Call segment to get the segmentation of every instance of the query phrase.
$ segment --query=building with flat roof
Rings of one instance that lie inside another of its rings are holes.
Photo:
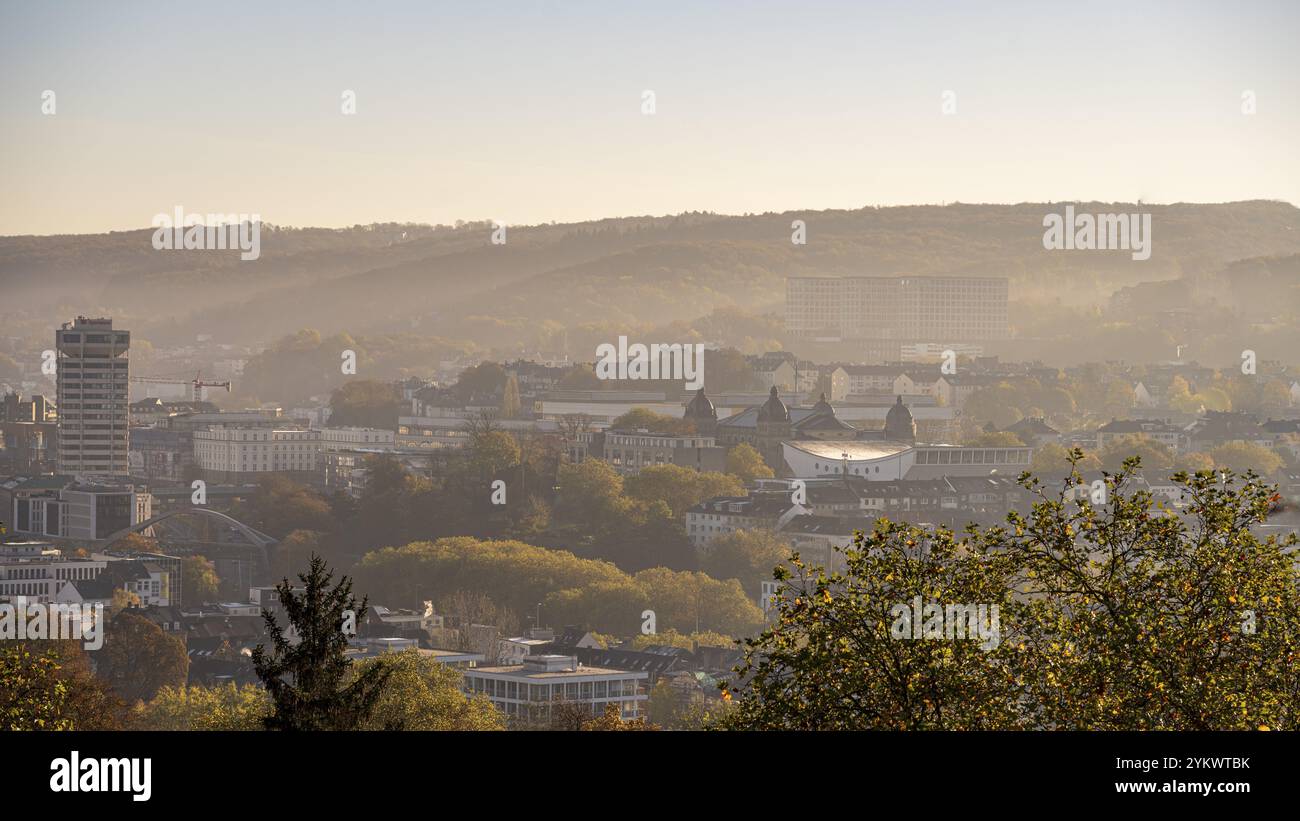
[[[787,277],[786,329],[793,337],[823,341],[860,340],[884,340],[897,343],[901,354],[903,344],[926,343],[965,343],[1008,338],[1008,279],[987,277],[905,276],[899,277]]]
[[[80,475],[129,475],[128,439],[129,415],[128,407],[130,333],[124,330],[114,330],[111,319],[78,317],[55,332],[57,363],[58,451],[57,472]]]
[[[318,430],[322,450],[327,451],[360,447],[394,446],[396,441],[396,433],[392,430],[366,427],[348,426],[346,427],[325,427]]]
[[[0,502],[15,534],[90,542],[98,541],[152,516],[152,496],[130,484],[101,484],[76,481],[75,477],[64,475],[29,476],[17,477],[0,482]]]
[[[111,600],[115,590],[124,590],[136,595],[145,605],[179,604],[180,558],[150,553],[142,557],[95,553],[91,557],[69,556],[46,543],[19,543],[20,548],[44,544],[40,552],[0,550],[0,602],[13,600],[20,596],[33,603],[74,603]]]
[[[554,655],[529,656],[519,665],[463,669],[463,690],[468,695],[483,695],[513,720],[527,724],[548,724],[555,704],[562,703],[582,705],[594,716],[602,715],[608,704],[617,705],[624,720],[642,716],[644,703],[648,698],[648,673],[584,666],[574,656]]]

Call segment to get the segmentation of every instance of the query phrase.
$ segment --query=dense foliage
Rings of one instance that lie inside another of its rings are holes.
[[[778,617],[769,628],[746,644],[746,661],[726,695],[737,703],[725,724],[745,729],[1292,729],[1300,722],[1300,595],[1296,568],[1288,553],[1297,539],[1260,538],[1250,528],[1265,521],[1278,496],[1254,475],[1202,473],[1176,476],[1191,501],[1181,513],[1167,510],[1145,491],[1126,491],[1137,462],[1106,478],[1107,503],[1093,506],[1090,496],[1067,502],[1067,490],[1080,481],[1077,472],[1058,493],[1049,493],[1030,475],[1021,479],[1037,496],[1030,514],[1010,514],[1006,527],[970,528],[960,534],[881,521],[844,551],[848,570],[830,575],[796,559],[775,574],[787,584],[777,599]],[[943,636],[928,629],[948,626],[949,610],[926,610],[921,634],[900,623],[900,615],[912,601],[926,605],[999,608],[997,641]]]

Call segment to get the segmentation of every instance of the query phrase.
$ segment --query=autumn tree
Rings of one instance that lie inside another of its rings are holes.
[[[513,419],[518,418],[521,410],[520,396],[517,378],[513,374],[509,374],[505,383],[500,407],[500,418],[505,419]]]
[[[140,607],[142,602],[138,594],[123,587],[119,587],[113,590],[111,599],[106,609],[108,615],[110,619],[116,618],[118,614],[127,609]]]
[[[468,446],[471,470],[480,480],[485,481],[493,477],[503,470],[519,465],[521,453],[520,448],[514,437],[504,431],[494,430],[475,437]]]
[[[232,514],[235,518],[272,536],[281,537],[296,529],[328,532],[333,530],[335,525],[330,504],[316,492],[283,476],[272,475],[258,481],[258,491],[239,504]]]
[[[505,730],[505,716],[484,696],[468,697],[460,691],[461,673],[413,650],[406,651],[360,662],[353,667],[352,678],[360,680],[379,671],[386,678],[382,693],[369,716],[358,729],[370,730],[445,731]]]
[[[631,649],[640,650],[653,646],[669,646],[693,651],[701,646],[730,648],[736,645],[736,638],[711,631],[704,631],[689,633],[682,633],[672,628],[652,634],[636,634],[630,643]]]
[[[460,627],[457,649],[468,651],[475,649],[473,641],[466,628],[470,625],[477,624],[494,626],[504,635],[516,635],[520,627],[520,620],[516,613],[499,605],[489,596],[484,593],[459,590],[438,599],[436,611],[443,616],[449,618]]]
[[[961,443],[965,446],[972,447],[1002,448],[1011,447],[1024,447],[1025,443],[1014,433],[1007,431],[993,431],[984,433],[968,438]]]
[[[661,678],[651,690],[645,705],[648,723],[671,730],[702,730],[725,725],[727,712],[731,703],[699,692],[684,692],[673,686],[669,679]]]
[[[213,562],[202,556],[195,555],[184,558],[181,567],[181,580],[182,584],[181,601],[189,604],[195,604],[214,601],[217,597],[220,581]]]
[[[661,500],[671,512],[671,516],[679,520],[684,519],[687,509],[702,501],[719,496],[745,496],[745,488],[737,477],[724,473],[699,471],[678,465],[666,464],[647,467],[635,475],[626,477],[623,481],[624,490],[628,498],[647,505]]]
[[[554,624],[588,623],[595,630],[626,635],[639,631],[641,612],[648,607],[657,610],[659,629],[710,630],[733,636],[746,635],[762,623],[762,613],[736,580],[720,581],[699,573],[655,567],[630,575],[609,562],[580,558],[566,550],[553,550],[514,541],[454,537],[373,551],[356,568],[358,585],[386,601],[415,604],[427,599],[437,601],[457,591],[487,594],[494,603],[515,613],[531,613],[540,602],[544,616]]]
[[[159,689],[167,685],[178,686],[184,684],[188,676],[189,660],[184,645],[176,637],[166,634],[157,624],[130,610],[123,610],[106,627],[103,649],[97,652],[96,660],[99,675],[128,703],[152,699]]]
[[[1215,467],[1214,461],[1208,454],[1194,451],[1181,453],[1175,456],[1173,466],[1176,471],[1182,471],[1191,474],[1203,471],[1212,471]]]
[[[332,392],[330,400],[331,411],[329,421],[332,426],[353,426],[395,430],[404,405],[402,395],[397,387],[389,382],[361,379],[350,381]]]
[[[746,443],[742,443],[733,447],[728,451],[726,459],[726,472],[738,478],[743,484],[748,485],[757,479],[773,478],[775,474],[766,463],[759,452],[753,446]]]
[[[1284,460],[1275,452],[1257,444],[1246,442],[1231,442],[1212,449],[1208,455],[1217,469],[1225,469],[1240,473],[1252,471],[1262,476],[1270,476],[1279,472],[1284,467]]]
[[[1036,474],[1052,474],[1071,470],[1070,450],[1059,444],[1052,442],[1048,442],[1035,449],[1031,465],[1031,471]],[[1101,461],[1094,454],[1084,454],[1074,465],[1081,473],[1101,470]]]
[[[761,581],[770,578],[774,568],[785,560],[790,552],[789,543],[772,531],[758,530],[747,531],[743,530],[725,534],[711,541],[701,559],[700,569],[715,579],[738,579],[746,590],[756,591]]]
[[[0,681],[5,683],[0,689],[0,728],[7,731],[36,730],[73,730],[75,725],[65,708],[68,696],[68,685],[59,674],[60,666],[57,656],[51,652],[34,651],[24,642],[0,642]]]
[[[465,401],[475,398],[497,396],[501,394],[507,382],[507,374],[499,363],[486,361],[462,371],[454,387],[458,397]]]
[[[321,553],[322,534],[318,532],[298,529],[292,531],[270,550],[271,573],[273,578],[294,577],[308,567],[312,555]]]
[[[776,619],[756,637],[744,641],[745,660],[723,695],[737,705],[727,716],[726,727],[751,730],[890,729],[1010,729],[1020,725],[1014,675],[1006,665],[1014,650],[1006,643],[982,644],[978,634],[960,640],[938,641],[919,638],[921,613],[914,613],[914,601],[939,609],[979,604],[1011,608],[1015,565],[976,533],[957,536],[942,527],[931,532],[881,519],[868,535],[858,531],[853,545],[843,549],[846,571],[829,574],[794,554],[773,576],[782,583],[775,598]]]
[[[603,384],[590,365],[583,364],[575,366],[558,382],[558,387],[565,390],[600,390]]]
[[[743,391],[756,390],[761,387],[760,381],[740,351],[735,348],[725,348],[715,350],[709,349],[704,352],[704,371],[707,375],[709,391],[714,393],[726,391]]]
[[[1142,465],[1157,471],[1167,470],[1172,466],[1174,459],[1172,450],[1164,444],[1145,435],[1124,435],[1108,441],[1101,451],[1100,456],[1102,468],[1109,471],[1118,471],[1127,459],[1137,457]]]
[[[694,424],[690,420],[658,413],[642,407],[635,407],[611,421],[610,430],[638,430],[643,429],[653,433],[672,434],[681,435],[695,432]]]
[[[127,534],[110,545],[112,550],[131,553],[155,553],[160,551],[156,539],[144,536],[141,534],[132,532]]]
[[[1300,716],[1300,679],[1293,662],[1300,649],[1300,606],[1296,568],[1288,554],[1296,537],[1260,539],[1250,529],[1266,520],[1276,491],[1252,476],[1177,473],[1173,478],[1189,501],[1180,515],[1162,509],[1147,491],[1127,491],[1139,463],[1135,458],[1106,479],[1108,504],[1093,507],[1088,497],[1072,503],[1026,479],[1037,498],[1029,515],[1010,514],[1008,533],[999,541],[1027,576],[1027,605],[1018,615],[1015,664],[1021,695],[1033,727],[1074,729],[1244,729],[1293,727]]]
[[[123,729],[127,706],[105,681],[94,674],[87,654],[79,640],[0,641],[0,730],[68,730],[101,731]]]
[[[41,650],[52,654],[60,666],[59,674],[67,687],[67,696],[64,706],[64,714],[70,718],[75,729],[90,731],[106,731],[123,729],[128,718],[129,706],[95,670],[91,657],[81,640],[72,639],[31,643],[41,645]]]
[[[653,731],[661,729],[658,725],[653,724],[643,716],[629,719],[623,719],[619,705],[610,703],[606,705],[601,714],[583,721],[580,727],[580,731]]]
[[[782,587],[776,623],[746,645],[746,661],[725,693],[738,703],[724,723],[744,729],[887,727],[1081,729],[1292,729],[1300,718],[1300,676],[1293,661],[1300,652],[1300,594],[1291,553],[1296,536],[1259,538],[1251,528],[1266,521],[1277,492],[1253,475],[1175,474],[1188,503],[1182,512],[1166,511],[1147,491],[1130,489],[1140,461],[1133,458],[1106,479],[1106,502],[1071,492],[1084,481],[1076,471],[1050,492],[1028,473],[1020,478],[1035,500],[1028,514],[1010,513],[1005,527],[969,527],[959,536],[941,528],[925,531],[884,521],[845,551],[847,572],[829,575],[798,560],[776,572]],[[948,606],[999,605],[995,642],[914,639],[917,632],[888,623],[908,597],[944,616]]]
[[[554,512],[558,519],[569,522],[580,522],[590,530],[598,532],[615,526],[626,517],[631,503],[624,497],[624,479],[606,461],[595,459],[588,459],[576,464],[561,465],[559,471],[559,488]]]
[[[266,690],[256,685],[235,686],[232,682],[211,687],[199,686],[164,686],[150,701],[137,704],[132,713],[131,724],[132,729],[162,731],[249,731],[262,730],[271,711],[271,700]]]

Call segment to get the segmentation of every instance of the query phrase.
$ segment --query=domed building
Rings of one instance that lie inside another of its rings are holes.
[[[684,418],[694,423],[695,429],[698,433],[711,435],[716,431],[717,423],[717,414],[714,404],[707,396],[702,386],[685,407]]]
[[[757,421],[759,425],[783,425],[788,426],[790,422],[790,415],[789,410],[779,396],[778,390],[774,385],[770,391],[769,397],[765,403],[759,407]]]
[[[716,423],[718,445],[729,448],[742,443],[749,444],[756,448],[769,466],[780,476],[785,470],[781,443],[791,440],[835,440],[856,438],[860,432],[852,426],[837,418],[833,408],[823,395],[814,407],[788,407],[781,398],[777,389],[773,386],[765,403],[747,409]]]
[[[895,404],[887,413],[884,428],[884,438],[890,441],[916,443],[916,423],[910,411],[903,403],[901,394]]]
[[[917,443],[917,423],[900,394],[892,405],[875,407],[885,411],[883,428],[858,428],[837,417],[834,407],[823,394],[812,407],[787,406],[773,387],[764,402],[718,420],[711,402],[700,391],[687,406],[688,413],[714,427],[717,445],[724,451],[743,443],[755,447],[778,478],[819,478],[841,476],[871,481],[895,481],[903,479],[932,479],[953,476],[984,476],[1021,470],[1032,462],[1032,447],[966,446]]]

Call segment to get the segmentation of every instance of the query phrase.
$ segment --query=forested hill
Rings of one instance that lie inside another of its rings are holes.
[[[787,275],[940,274],[1008,276],[1014,299],[1102,303],[1117,288],[1145,281],[1212,276],[1237,260],[1300,253],[1300,210],[1284,202],[1252,201],[1220,204],[1073,203],[1079,213],[1152,213],[1153,251],[1148,261],[1133,261],[1128,252],[1054,252],[1043,249],[1043,215],[1063,212],[1064,204],[914,206],[733,216],[696,212],[667,217],[631,217],[580,223],[509,227],[505,245],[493,245],[488,222],[439,227],[389,224],[336,229],[263,228],[260,259],[241,263],[236,252],[154,251],[149,229],[108,234],[0,237],[0,316],[12,333],[23,334],[29,324],[47,328],[51,314],[108,314],[157,343],[186,341],[201,332],[244,343],[270,341],[303,327],[357,333],[403,330],[495,346],[533,341],[546,330],[598,321],[646,326],[697,318],[721,307],[751,312],[780,311]],[[807,244],[791,243],[793,220],[806,222]]]

